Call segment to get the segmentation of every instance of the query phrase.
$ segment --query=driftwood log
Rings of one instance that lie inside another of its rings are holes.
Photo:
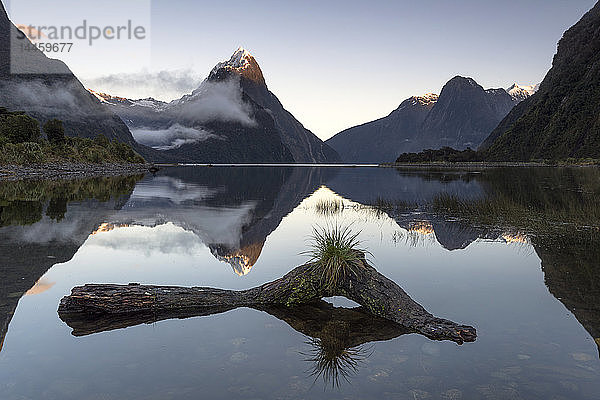
[[[361,305],[364,312],[388,320],[401,326],[400,330],[419,333],[433,340],[450,340],[460,344],[476,340],[476,328],[433,316],[414,300],[398,285],[375,270],[363,257],[361,268],[357,268],[353,274],[344,276],[332,287],[324,285],[322,272],[309,263],[298,267],[279,279],[248,290],[236,291],[202,287],[190,287],[151,286],[135,284],[123,285],[87,285],[73,288],[71,294],[61,300],[58,311],[59,317],[74,329],[73,335],[82,335],[167,319],[209,315],[241,307],[246,307],[268,312],[285,321],[285,311],[303,305],[318,303],[324,297],[343,296]]]

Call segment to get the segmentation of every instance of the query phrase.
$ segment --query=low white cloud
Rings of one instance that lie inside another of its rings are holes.
[[[30,110],[40,111],[56,109],[63,111],[68,110],[77,111],[77,100],[72,90],[70,90],[70,84],[54,84],[48,85],[41,81],[34,80],[16,83],[9,83],[2,87],[2,91],[0,98],[4,104],[10,104],[23,109]]]
[[[131,132],[137,142],[154,148],[160,150],[167,150],[181,147],[183,145],[207,140],[212,138],[217,139],[221,138],[207,131],[193,128],[185,127],[179,124],[175,124],[166,129],[156,130],[146,128],[132,129]]]
[[[170,71],[165,70],[156,72],[141,71],[137,73],[114,74],[88,79],[82,79],[86,86],[98,92],[103,92],[128,98],[135,99],[151,97],[164,101],[169,101],[181,97],[184,93],[189,93],[199,86],[202,78],[190,69]]]
[[[254,126],[256,123],[251,116],[251,106],[242,100],[242,94],[239,83],[236,79],[231,79],[226,81],[221,81],[215,82],[205,81],[189,96],[184,97],[179,103],[181,107],[179,112],[181,117],[187,120],[202,122],[217,120],[228,122],[236,122],[248,126]]]

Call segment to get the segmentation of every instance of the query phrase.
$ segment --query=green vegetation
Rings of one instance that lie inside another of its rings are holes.
[[[107,146],[100,146],[93,140],[85,138],[65,137],[65,142],[58,144],[52,144],[46,140],[41,140],[38,142],[27,142],[18,144],[6,143],[0,147],[0,165],[17,165],[46,164],[64,162],[101,164],[99,163],[145,163],[144,159],[139,155],[127,144],[115,141],[109,142]]]
[[[600,200],[589,198],[581,202],[570,204],[564,207],[546,207],[538,208],[532,205],[520,202],[510,197],[487,198],[469,201],[460,199],[450,195],[440,195],[433,201],[432,208],[435,212],[464,219],[472,223],[479,225],[513,228],[523,232],[539,234],[565,228],[592,227],[598,228],[600,224]]]
[[[64,218],[69,202],[88,200],[92,199],[102,202],[127,196],[131,193],[136,183],[144,176],[140,175],[127,177],[109,177],[62,181],[28,181],[0,182],[0,227],[12,225],[29,225],[40,221],[44,214],[50,218],[59,221]]]
[[[600,176],[600,170],[595,168],[521,168],[506,170],[502,169],[485,171],[478,179],[485,188],[485,196],[477,199],[467,200],[447,195],[439,196],[433,203],[432,208],[442,215],[463,220],[473,227],[488,228],[493,232],[514,232],[527,237],[540,259],[546,285],[552,294],[571,310],[600,347],[600,278]]]
[[[10,143],[19,144],[29,142],[35,142],[39,140],[40,132],[38,121],[28,116],[23,112],[9,112],[4,108],[0,108],[0,146],[4,143]]]
[[[0,108],[0,165],[18,165],[47,164],[65,162],[98,164],[103,163],[143,163],[144,159],[134,151],[132,147],[127,144],[116,141],[110,141],[102,135],[94,139],[74,137],[65,137],[63,123],[56,119],[46,122],[43,128],[49,139],[41,139],[39,125],[35,119],[21,112],[9,112],[4,108]]]
[[[342,227],[335,225],[328,228],[317,227],[313,229],[311,240],[310,250],[305,253],[310,256],[310,261],[315,269],[321,273],[324,287],[331,288],[336,286],[337,282],[347,276],[356,274],[356,270],[362,267],[362,257],[366,254],[370,254],[365,250],[360,248],[360,242],[358,239],[360,232],[352,232],[349,227]]]
[[[65,139],[65,133],[62,121],[57,119],[53,119],[48,121],[44,124],[43,129],[47,136],[48,141],[52,144],[60,144],[64,143]]]
[[[418,153],[404,153],[399,156],[396,161],[397,164],[413,164],[442,163],[489,163],[488,165],[503,163],[513,163],[517,162],[521,163],[526,162],[530,164],[554,166],[600,166],[600,158],[578,157],[568,157],[564,156],[551,158],[529,159],[523,159],[519,161],[507,154],[502,156],[490,156],[491,153],[487,150],[481,150],[475,151],[469,148],[461,151],[448,147],[444,147],[437,150],[428,149]]]
[[[404,153],[399,156],[396,161],[398,163],[416,163],[439,162],[480,162],[484,160],[480,153],[468,148],[465,150],[461,151],[448,147],[444,147],[437,150],[428,149],[418,153]]]
[[[343,199],[338,198],[332,199],[323,199],[316,202],[313,207],[315,213],[324,217],[334,217],[340,215],[346,210],[352,210],[363,215],[368,220],[378,220],[383,216],[391,212],[398,213],[414,211],[419,206],[415,203],[391,201],[379,198],[370,203],[365,204],[353,203],[344,203]]]
[[[532,97],[515,107],[483,144],[486,159],[502,161],[512,160],[525,161],[536,159],[560,160],[570,157],[580,158],[585,157],[600,158],[600,75],[598,67],[600,62],[600,2],[575,25],[566,32],[560,41],[553,65],[542,83],[538,92]]]
[[[588,158],[568,158],[563,160],[559,160],[557,164],[560,166],[568,166],[572,165],[579,166],[600,166],[600,159]]]

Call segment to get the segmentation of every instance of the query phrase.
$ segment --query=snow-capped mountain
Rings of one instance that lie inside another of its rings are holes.
[[[122,118],[138,141],[160,151],[161,155],[181,162],[339,162],[338,154],[296,120],[291,113],[285,110],[275,95],[268,90],[263,74],[255,58],[246,49],[238,48],[228,60],[218,63],[196,90],[168,103],[151,99],[131,100],[90,90],[95,97]]]
[[[239,48],[228,61],[218,64],[211,72],[207,80],[211,82],[220,82],[229,80],[233,77],[239,79],[239,85],[244,95],[269,112],[277,129],[281,134],[282,141],[292,154],[295,162],[335,162],[340,161],[340,157],[334,150],[301,124],[292,114],[285,109],[277,97],[268,89],[262,72],[254,57],[243,48]]]
[[[506,91],[516,102],[520,102],[526,99],[531,96],[537,92],[539,88],[539,84],[535,85],[520,85],[516,83],[509,87]]]
[[[111,105],[115,105],[135,107],[144,107],[153,109],[158,111],[167,108],[168,103],[155,99],[151,97],[143,99],[134,100],[99,92],[93,90],[88,88],[87,90],[93,95],[102,103]]]
[[[228,61],[218,63],[213,69],[209,75],[209,80],[218,78],[219,74],[225,72],[233,72],[261,85],[266,85],[265,79],[257,62],[253,56],[244,48],[241,47],[236,50]]]

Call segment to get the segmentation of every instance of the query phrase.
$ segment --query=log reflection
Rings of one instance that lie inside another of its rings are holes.
[[[277,306],[259,307],[255,309],[265,312],[286,323],[296,331],[306,336],[310,351],[301,354],[311,365],[308,370],[308,374],[317,380],[322,379],[326,385],[339,386],[342,381],[347,381],[358,372],[361,363],[373,353],[368,343],[390,340],[409,333],[415,333],[400,325],[386,319],[372,315],[361,307],[351,309],[336,307],[320,299],[320,301],[291,307]],[[72,334],[76,336],[82,336],[175,318],[185,318],[214,315],[234,309],[236,307],[208,307],[203,308],[152,313],[148,312],[117,314],[68,313],[59,315],[62,320],[73,329]]]

